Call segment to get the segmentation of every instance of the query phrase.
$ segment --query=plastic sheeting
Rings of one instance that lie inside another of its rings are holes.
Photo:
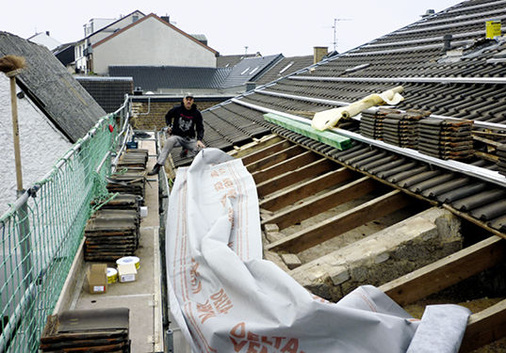
[[[262,259],[262,249],[258,201],[255,182],[239,159],[234,159],[219,150],[208,148],[199,153],[190,167],[178,169],[169,201],[166,246],[168,285],[171,312],[194,352],[281,352],[285,353],[372,352],[418,352],[417,347],[409,347],[420,323],[382,292],[372,286],[361,286],[335,304],[313,295],[273,263]],[[456,321],[465,328],[468,310],[450,304],[454,310],[448,317],[452,322]],[[460,333],[450,344],[450,350],[432,349],[438,352],[457,352],[463,333],[462,327]]]

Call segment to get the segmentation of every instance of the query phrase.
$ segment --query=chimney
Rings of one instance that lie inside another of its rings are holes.
[[[314,64],[315,64],[321,61],[328,53],[328,47],[314,47]]]

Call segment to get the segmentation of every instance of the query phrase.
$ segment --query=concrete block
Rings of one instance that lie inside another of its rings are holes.
[[[333,268],[331,273],[329,273],[329,276],[333,284],[337,286],[349,280],[350,278],[350,274],[348,270],[345,266],[340,266]]]
[[[315,288],[333,297],[324,297],[333,301],[337,301],[341,298],[334,296],[345,295],[362,284],[370,284],[378,286],[462,249],[462,240],[458,218],[446,210],[434,207],[369,236],[300,266],[289,272],[293,278],[307,289]]]
[[[265,224],[264,227],[264,231],[267,232],[279,232],[279,227],[275,224]]]
[[[290,270],[291,270],[298,267],[302,265],[302,263],[298,256],[294,254],[282,254],[281,257],[283,261],[287,266]]]
[[[265,234],[266,239],[271,243],[275,242],[283,238],[284,236],[282,233],[278,232],[264,232]]]

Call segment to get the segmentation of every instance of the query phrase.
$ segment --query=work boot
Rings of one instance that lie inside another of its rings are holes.
[[[161,166],[160,164],[155,164],[155,165],[151,171],[147,173],[149,174],[147,175],[154,175],[158,174]]]

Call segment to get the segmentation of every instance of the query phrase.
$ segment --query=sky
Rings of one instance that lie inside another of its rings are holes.
[[[311,55],[314,47],[328,47],[329,51],[344,52],[417,21],[429,8],[438,12],[463,1],[461,0],[426,0],[422,1],[406,0],[357,0],[353,1],[331,0],[308,1],[286,0],[196,0],[184,2],[169,0],[104,0],[88,0],[80,2],[55,0],[16,0],[10,2],[6,9],[0,12],[0,30],[14,34],[26,39],[36,33],[49,31],[51,36],[61,43],[77,41],[84,37],[84,25],[94,18],[118,19],[138,9],[146,15],[153,13],[159,16],[170,16],[171,23],[188,34],[202,34],[206,36],[209,46],[223,55],[251,54],[259,52],[263,55],[282,54],[286,57],[294,56]]]

